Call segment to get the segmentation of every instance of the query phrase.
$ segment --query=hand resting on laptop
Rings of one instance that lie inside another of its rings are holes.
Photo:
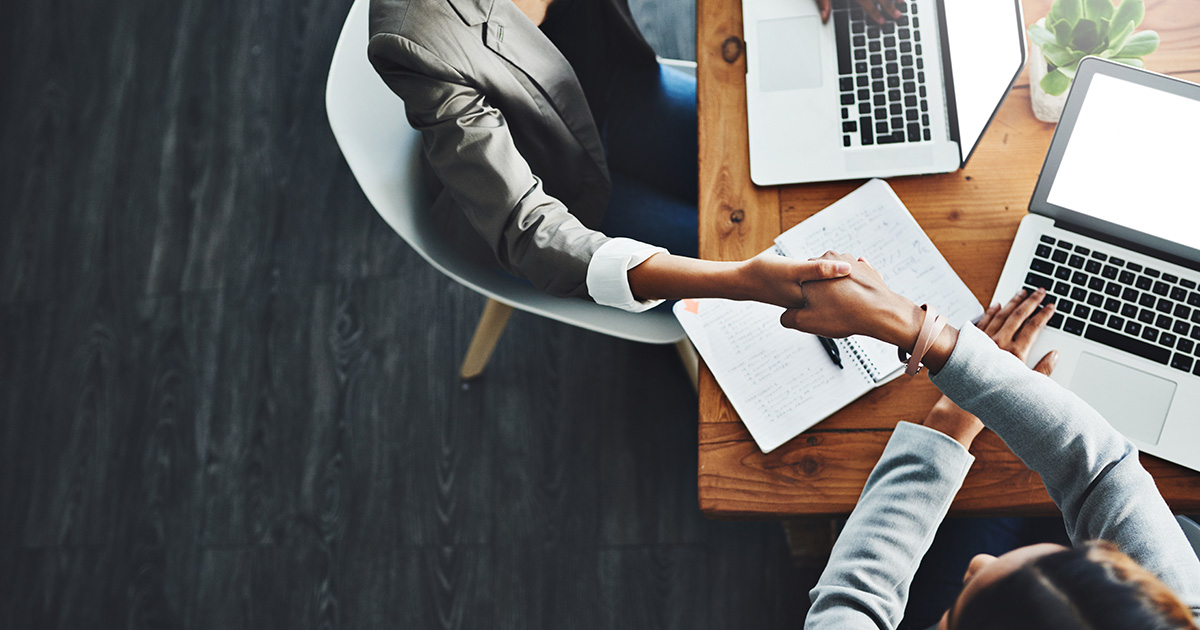
[[[1023,362],[1027,362],[1030,351],[1055,310],[1053,304],[1038,310],[1045,293],[1042,288],[1032,293],[1020,291],[1005,305],[994,304],[987,309],[976,325],[979,330],[983,331],[1002,349],[1014,355]],[[944,394],[930,411],[922,424],[946,434],[963,444],[968,450],[985,426],[978,418],[962,409]],[[1053,350],[1044,355],[1032,369],[1049,377],[1057,363],[1058,352]]]
[[[859,628],[895,627],[904,616],[914,575],[974,459],[965,448],[981,429],[968,414],[975,414],[1032,470],[1039,473],[1052,500],[1060,508],[1072,548],[1044,544],[1016,548],[997,557],[981,554],[971,560],[962,589],[938,625],[939,629],[1024,627],[1031,630],[1076,626],[1085,618],[1089,627],[1105,630],[1130,627],[1197,628],[1193,620],[1200,612],[1200,564],[1150,476],[1140,464],[1137,449],[1083,401],[1046,377],[1056,360],[1051,352],[1031,371],[1021,359],[1053,312],[1050,306],[1037,311],[1042,293],[1020,294],[1003,307],[991,307],[977,325],[956,329],[925,326],[926,311],[889,289],[868,261],[830,252],[820,259],[845,261],[852,267],[848,277],[804,283],[805,306],[782,314],[782,325],[815,334],[838,337],[862,333],[909,350],[937,335],[923,359],[934,383],[965,412],[944,406],[931,412],[924,427],[905,422],[899,423],[832,552],[827,568],[814,588],[805,630]]]
[[[903,6],[903,2],[899,0],[854,0],[875,23],[883,24],[888,17],[895,19],[899,18],[902,14],[898,7]],[[816,0],[819,7],[822,21],[826,22],[830,17],[832,10],[831,0]]]

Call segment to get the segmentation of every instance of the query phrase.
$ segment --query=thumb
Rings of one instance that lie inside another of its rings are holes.
[[[849,275],[851,268],[849,263],[842,261],[820,259],[801,263],[796,275],[796,280],[800,282],[839,278]]]
[[[1052,373],[1056,366],[1059,358],[1059,354],[1057,350],[1053,350],[1045,355],[1033,368],[1035,371],[1048,376]]]
[[[780,322],[783,327],[804,332],[808,332],[807,326],[810,314],[803,308],[786,309],[780,316]]]

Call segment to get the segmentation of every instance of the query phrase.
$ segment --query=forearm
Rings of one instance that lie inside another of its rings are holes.
[[[956,405],[949,398],[942,396],[927,415],[922,425],[945,434],[961,444],[969,451],[974,440],[983,429],[983,424],[974,416],[966,412]]]
[[[1002,439],[1023,462],[1040,475],[1050,495],[1062,511],[1069,535],[1076,542],[1097,538],[1111,541],[1174,589],[1190,607],[1200,607],[1200,565],[1149,475],[1140,464],[1137,449],[1083,401],[1045,376],[1028,369],[1021,361],[996,347],[987,337],[972,327],[963,331],[951,358],[932,382],[956,403],[977,416]]]
[[[876,320],[876,332],[871,335],[885,342],[893,344],[911,354],[915,345],[927,312],[906,298],[896,295],[892,303],[881,309]],[[952,353],[957,342],[959,331],[954,327],[947,325],[936,338],[933,345],[922,358],[921,363],[934,375],[943,368]]]
[[[987,334],[968,324],[961,332],[947,328],[924,358],[935,384],[955,403],[993,429],[1030,468],[1041,475],[1049,493],[1061,510],[1073,540],[1109,539],[1183,595],[1190,606],[1200,598],[1193,584],[1200,584],[1200,565],[1149,476],[1139,464],[1137,450],[1081,399],[1027,366],[1015,354],[1026,355],[1037,333],[1053,313],[1053,307],[1038,308],[1045,295],[1040,291],[1029,294],[1022,291],[1003,307],[993,306],[980,321]],[[835,336],[865,334],[906,349],[912,348],[926,314],[908,300],[886,288],[881,276],[868,263],[830,252],[821,259],[852,262],[849,278],[810,287],[803,307],[785,311],[780,320],[785,326],[816,334]],[[1047,373],[1053,368],[1053,354],[1039,360],[1038,369]]]
[[[724,298],[738,300],[752,300],[790,308],[804,304],[803,284],[844,276],[850,271],[850,266],[843,262],[827,261],[800,261],[768,253],[744,261],[734,262],[707,261],[666,254],[654,255],[629,271],[627,275],[631,291],[639,299]]]
[[[861,628],[893,628],[899,623],[907,601],[909,586],[920,560],[928,550],[935,533],[974,459],[962,445],[937,432],[907,423],[900,423],[871,474],[857,505],[833,549],[828,565],[810,596],[813,603],[805,624],[806,630],[821,628],[854,629]]]
[[[1133,447],[1084,402],[1043,375],[1029,369],[1017,358],[999,348],[981,332],[972,327],[959,335],[959,341],[944,369],[933,377],[934,384],[959,406],[978,417],[1002,439],[1033,470],[1040,474],[1052,496],[1070,519],[1078,509],[1083,491],[1106,467],[1128,455]]]
[[[708,298],[749,299],[748,292],[740,276],[739,269],[745,263],[701,260],[663,253],[651,257],[628,272],[630,288],[638,300],[698,298]]]

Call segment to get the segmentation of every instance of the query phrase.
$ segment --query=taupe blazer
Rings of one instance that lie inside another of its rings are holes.
[[[371,0],[369,59],[388,86],[404,101],[409,123],[422,133],[423,145],[432,168],[445,187],[431,211],[437,213],[463,212],[503,267],[553,295],[587,297],[586,272],[593,253],[610,239],[596,230],[609,200],[611,185],[601,140],[576,75],[563,55],[511,0]]]

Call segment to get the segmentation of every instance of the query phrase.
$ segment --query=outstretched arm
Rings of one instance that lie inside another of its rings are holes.
[[[1030,371],[1021,360],[999,349],[986,334],[969,325],[961,333],[947,328],[926,358],[936,384],[953,401],[991,427],[1028,466],[1041,475],[1049,493],[1061,510],[1073,540],[1108,539],[1171,587],[1192,608],[1200,612],[1200,564],[1150,477],[1140,464],[1136,449],[1083,401],[1043,375]],[[866,334],[911,350],[922,318],[917,306],[888,290],[877,273],[863,262],[853,262],[851,274],[845,279],[813,284],[806,288],[806,307],[783,313],[783,324],[809,332],[829,335]],[[1029,300],[1018,300],[1010,307],[1032,310],[1043,297],[1037,293]],[[821,320],[839,312],[844,315],[836,323]],[[854,260],[846,256],[826,255],[827,259]],[[1020,326],[1008,329],[1012,336],[1020,336]]]
[[[806,628],[893,628],[902,617],[913,577],[973,460],[967,451],[984,424],[943,396],[930,411],[920,427],[901,422],[872,474],[816,588],[811,593],[813,603],[806,624]],[[995,330],[998,345],[1024,361],[1035,337],[1048,321],[1048,314],[1036,314],[1030,309],[989,308],[980,324]],[[1048,355],[1034,368],[1047,374],[1053,367],[1054,355]],[[1028,332],[1019,339],[999,333],[1008,330],[1010,325]]]
[[[999,352],[979,330],[967,326],[959,336],[956,348],[940,373],[932,381],[960,406],[980,417],[1030,468],[1040,474],[1049,494],[1062,511],[1067,529],[1074,543],[1098,538],[1116,543],[1119,548],[1167,584],[1194,612],[1200,612],[1200,564],[1149,474],[1141,465],[1137,449],[1080,398],[1044,376],[1030,372],[1021,361]]]
[[[806,630],[894,629],[902,619],[912,579],[936,532],[974,459],[963,444],[939,431],[901,421],[896,428],[882,456],[870,475],[857,504],[832,551],[828,565],[810,594],[812,603],[804,626]]]
[[[404,100],[409,123],[422,133],[423,145],[431,166],[478,233],[482,235],[501,265],[552,295],[590,297],[601,303],[637,311],[654,306],[657,300],[697,297],[717,297],[760,301],[786,307],[802,305],[800,282],[843,276],[850,268],[839,261],[801,261],[766,255],[739,262],[705,261],[671,255],[660,249],[629,239],[613,239],[582,224],[560,200],[548,194],[517,148],[503,113],[457,70],[429,50],[398,34],[383,33],[373,36],[369,50],[371,61],[390,88]]]
[[[800,306],[804,303],[801,286],[803,282],[840,277],[850,272],[850,265],[840,261],[799,261],[767,253],[742,262],[724,262],[700,260],[667,254],[656,254],[629,272],[629,281],[633,294],[639,299],[673,299],[715,297],[743,300],[753,300],[788,307]]]

